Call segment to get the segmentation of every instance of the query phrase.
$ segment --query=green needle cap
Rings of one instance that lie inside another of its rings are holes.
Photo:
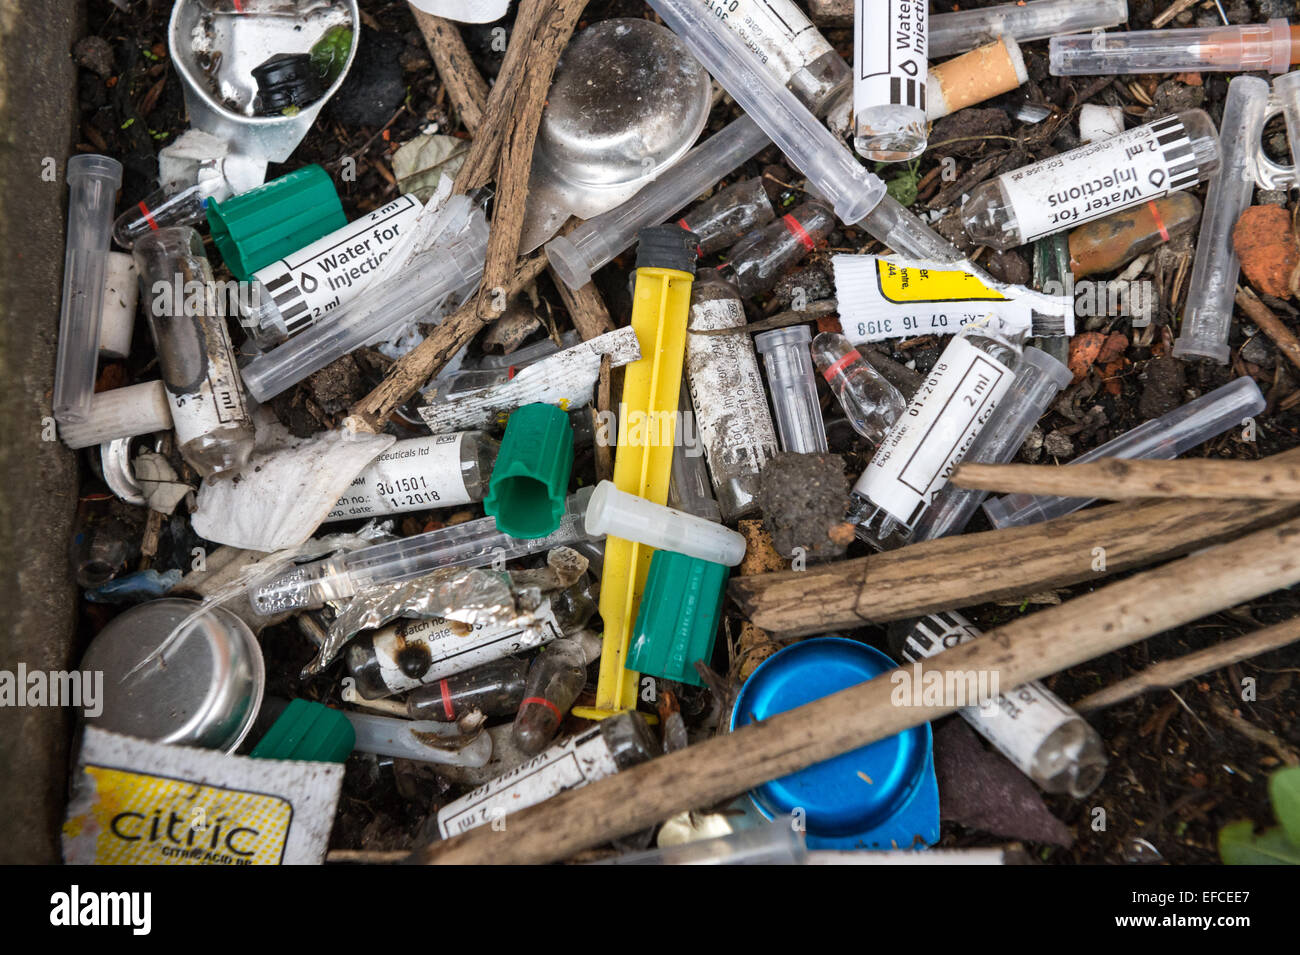
[[[303,699],[293,699],[249,755],[254,758],[325,762],[344,762],[352,751],[355,743],[355,731],[344,714],[321,704]]]
[[[544,537],[557,529],[564,514],[566,496],[573,463],[574,435],[567,413],[558,407],[543,403],[534,403],[517,408],[510,416],[494,467],[488,495],[484,501],[484,512],[494,517],[500,530],[514,537],[528,539]]]
[[[309,165],[223,202],[207,202],[206,213],[213,241],[236,279],[247,281],[258,270],[313,243],[348,224],[332,180],[320,165]]]
[[[693,666],[697,660],[710,662],[721,618],[725,587],[730,570],[727,566],[674,552],[659,550],[653,555],[633,632],[626,665],[629,670],[699,686],[704,685]]]

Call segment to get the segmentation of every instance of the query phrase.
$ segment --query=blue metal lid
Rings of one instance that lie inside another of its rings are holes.
[[[933,765],[931,728],[927,723],[753,788],[749,795],[764,816],[771,818],[803,810],[808,848],[847,849],[912,849],[918,841],[931,846],[939,837],[938,791]],[[731,729],[757,722],[871,679],[896,668],[887,655],[865,644],[844,638],[818,638],[799,642],[783,649],[760,665],[743,685],[732,713]]]

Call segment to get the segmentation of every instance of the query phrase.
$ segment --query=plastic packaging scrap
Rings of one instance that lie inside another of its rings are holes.
[[[622,328],[602,335],[529,364],[507,381],[472,392],[433,390],[419,412],[425,423],[435,435],[453,431],[502,425],[509,412],[529,403],[547,403],[569,410],[589,405],[600,369],[602,356],[610,356],[610,367],[619,367],[642,358],[636,333],[630,328]]]
[[[399,582],[377,585],[355,595],[330,625],[326,642],[319,648],[316,656],[304,669],[304,676],[315,675],[331,662],[349,639],[362,630],[379,628],[392,619],[403,616],[455,620],[468,626],[514,620],[519,613],[507,575],[492,571],[456,568],[439,570],[425,576]]]
[[[199,492],[197,507],[192,516],[193,529],[206,539],[247,549],[271,552],[303,545],[335,507],[339,499],[368,464],[394,444],[396,437],[336,430],[307,439],[292,439],[277,426],[263,430],[264,446],[251,456],[238,481],[205,482]]]

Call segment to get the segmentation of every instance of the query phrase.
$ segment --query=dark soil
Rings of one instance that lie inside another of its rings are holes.
[[[1280,765],[1276,753],[1234,732],[1213,715],[1211,701],[1218,698],[1293,748],[1300,748],[1296,675],[1300,670],[1300,646],[1293,646],[1102,711],[1090,720],[1106,741],[1111,763],[1100,789],[1084,800],[1047,796],[1047,804],[1073,835],[1071,848],[1032,843],[1029,850],[1044,862],[1216,862],[1216,834],[1223,824],[1242,817],[1270,823],[1265,779]],[[1129,343],[1119,358],[1067,389],[1041,423],[1041,435],[1060,434],[1077,455],[1240,374],[1254,376],[1270,401],[1250,441],[1234,430],[1193,451],[1191,455],[1252,460],[1300,445],[1300,376],[1241,315],[1233,325],[1231,367],[1185,365],[1168,356],[1187,283],[1176,283],[1173,266],[1156,275],[1159,308],[1149,329],[1132,329],[1127,318],[1079,318],[1079,331],[1123,332]],[[1031,81],[1021,90],[937,124],[930,149],[911,171],[900,165],[877,170],[886,179],[910,175],[916,184],[918,214],[950,206],[983,177],[1078,146],[1073,119],[1078,106],[1087,101],[1123,107],[1132,125],[1174,109],[1201,106],[1218,122],[1226,90],[1225,77],[1048,77],[1046,41],[1025,45]],[[333,174],[349,219],[378,207],[398,194],[389,161],[395,147],[426,130],[468,136],[457,122],[406,3],[362,0],[365,41],[384,53],[351,78],[374,88],[348,91],[306,138],[288,165],[271,167],[268,178],[317,162]],[[107,0],[89,0],[88,40],[79,45],[80,149],[114,155],[127,166],[120,209],[156,187],[156,151],[185,128],[183,100],[165,48],[168,3],[132,1],[129,15]],[[352,758],[332,843],[335,848],[397,849],[429,837],[428,821],[449,788],[428,768],[400,761]],[[1284,590],[1051,677],[1046,684],[1068,702],[1147,667],[1300,613],[1300,594]],[[299,434],[318,430],[381,379],[385,363],[362,356],[343,360],[274,404],[277,412]],[[340,667],[306,684],[297,675],[315,650],[295,626],[285,625],[262,634],[271,692],[338,702]],[[860,229],[843,228],[833,233],[800,276],[782,284],[773,295],[747,303],[754,320],[785,307],[795,283],[819,298],[834,292],[827,280],[830,253],[879,250]],[[799,177],[771,147],[730,177],[763,176],[778,210],[803,200]],[[848,480],[855,480],[869,454],[822,385],[831,451],[844,457]],[[616,322],[627,322],[630,254],[600,272],[596,281]],[[461,30],[479,67],[489,80],[498,72],[504,47],[491,32],[507,21]],[[937,338],[892,342],[890,357],[917,372],[927,372],[944,345]],[[1028,281],[1033,251],[1027,247],[983,260],[1009,281]],[[168,520],[161,537],[179,567],[194,538],[183,515]],[[989,628],[1035,610],[1028,600],[1020,606],[984,606],[967,612],[976,623]],[[587,20],[646,15],[638,0],[593,0]],[[143,328],[135,355],[116,371],[132,381],[149,377],[154,356]],[[1233,22],[1259,22],[1279,14],[1276,0],[1225,5]],[[943,845],[972,846],[1004,842],[980,831],[945,822]],[[682,703],[689,724],[717,719],[705,695],[687,689]],[[542,303],[563,331],[570,326],[562,301],[545,276],[537,284]],[[1130,28],[1144,29],[1164,3],[1130,0]],[[1052,110],[1042,123],[1020,123],[1012,114],[1024,102]],[[715,131],[736,115],[736,108],[725,101],[715,108],[709,128]],[[852,51],[848,30],[827,30],[828,39],[847,57]],[[1174,26],[1198,24],[1215,13],[1204,6],[1175,20]],[[101,628],[112,608],[88,608],[87,632]],[[1258,700],[1242,703],[1241,685],[1247,676],[1258,681]],[[944,159],[956,162],[959,191],[939,175]],[[852,635],[886,649],[884,631],[867,629]],[[727,673],[726,641],[720,639],[713,670]],[[1289,304],[1269,301],[1288,324],[1299,317]],[[401,521],[405,534],[431,526],[426,520]],[[355,178],[339,179],[345,160],[355,160]],[[1105,830],[1094,830],[1097,807],[1105,810]],[[1061,600],[1090,588],[1057,592]]]

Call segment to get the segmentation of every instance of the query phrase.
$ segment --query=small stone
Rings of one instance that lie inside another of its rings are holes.
[[[1068,459],[1074,455],[1074,446],[1070,437],[1059,430],[1053,430],[1043,440],[1042,449],[1048,455],[1057,459]]]
[[[845,505],[849,495],[849,483],[844,471],[844,460],[837,454],[799,454],[782,452],[770,459],[761,470],[759,500],[764,518],[764,526],[771,534],[775,549],[780,555],[801,558],[808,563],[842,556],[846,548],[839,531],[845,517]]]
[[[1263,368],[1271,368],[1275,362],[1273,351],[1263,335],[1257,334],[1244,344],[1239,352],[1242,360]]]
[[[1152,419],[1173,410],[1183,403],[1183,393],[1186,386],[1185,371],[1181,361],[1167,356],[1148,361],[1138,378],[1143,384],[1143,389],[1139,402],[1139,413],[1143,419]]]
[[[1288,194],[1286,190],[1276,190],[1258,189],[1256,192],[1256,198],[1259,205],[1272,205],[1286,207],[1288,200]]]
[[[982,263],[989,274],[1000,281],[1020,285],[1027,285],[1032,277],[1032,270],[1022,255],[1012,250],[1008,250],[994,253],[984,259]]]
[[[1036,463],[1042,456],[1045,438],[1041,427],[1035,424],[1031,429],[1022,446],[1019,453],[1020,459],[1026,463]]]
[[[1242,215],[1233,230],[1233,243],[1241,262],[1242,271],[1257,291],[1279,298],[1288,298],[1292,295],[1294,275],[1300,263],[1300,250],[1291,223],[1291,217],[1285,207],[1271,205],[1251,206]]]
[[[1206,98],[1205,87],[1191,87],[1169,79],[1158,86],[1153,98],[1152,116],[1162,116],[1200,107]]]
[[[78,41],[73,49],[74,58],[77,65],[89,70],[106,79],[115,74],[112,47],[105,39],[97,36],[87,36]]]

